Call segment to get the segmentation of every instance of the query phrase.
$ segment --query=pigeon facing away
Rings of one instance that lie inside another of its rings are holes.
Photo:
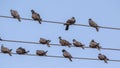
[[[68,30],[70,25],[75,24],[76,20],[75,21],[75,17],[70,18],[72,19],[68,19],[64,25],[66,25],[65,31],[66,30]]]
[[[26,51],[24,48],[20,47],[16,50],[17,55],[18,54],[26,54],[30,51]]]
[[[40,15],[33,10],[31,10],[32,14],[32,19],[37,21],[41,24],[42,19],[41,19]]]
[[[12,17],[18,19],[19,22],[21,22],[20,16],[16,10],[12,10],[12,8],[10,11],[12,16],[14,16]]]
[[[39,42],[42,44],[47,44],[48,47],[50,47],[50,44],[48,44],[52,41],[51,40],[47,40],[43,38],[40,38]]]
[[[82,47],[80,48],[84,49],[84,44],[83,44],[80,42],[74,39],[73,40],[73,45],[77,47]]]
[[[89,47],[94,48],[98,48],[96,49],[100,50],[101,46],[99,46],[99,43],[98,43],[93,40],[91,40]]]
[[[12,49],[8,49],[8,48],[3,46],[3,43],[1,47],[1,52],[4,53],[6,53],[10,55],[11,57],[12,55],[11,53]]]
[[[98,59],[100,60],[104,60],[105,63],[109,63],[106,61],[109,60],[106,56],[100,53],[98,55]]]
[[[45,54],[49,51],[40,50],[36,50],[36,55],[43,56],[48,56]]]
[[[70,59],[68,60],[72,61],[72,55],[64,49],[62,50],[63,54],[64,57]]]
[[[98,33],[99,30],[99,26],[91,19],[89,19],[89,24],[90,26],[95,28]]]
[[[66,46],[70,47],[71,43],[70,43],[66,40],[65,40],[60,37],[59,38],[59,42],[62,46]]]

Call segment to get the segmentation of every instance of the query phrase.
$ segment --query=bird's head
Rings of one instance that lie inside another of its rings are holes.
[[[57,37],[60,39],[61,39],[61,36]]]
[[[39,52],[39,50],[36,50],[36,52]]]
[[[11,12],[14,10],[10,9],[10,13]]]
[[[92,42],[94,42],[93,38],[91,41]]]
[[[72,19],[75,19],[75,17],[72,17]]]
[[[77,40],[73,39],[73,42]]]
[[[21,47],[17,48],[20,49],[24,49]]]
[[[65,52],[67,50],[63,49],[62,52]]]
[[[32,9],[31,12],[34,13],[36,12]]]
[[[42,39],[44,38],[39,38]]]
[[[90,17],[89,20],[92,20]]]
[[[100,52],[98,55],[102,55]]]

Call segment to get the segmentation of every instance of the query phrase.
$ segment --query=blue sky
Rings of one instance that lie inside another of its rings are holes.
[[[35,0],[19,0],[21,1],[13,0],[10,1],[6,0],[1,0],[0,3],[1,7],[0,8],[0,15],[10,16],[10,9],[13,9],[18,11],[21,17],[27,18],[31,18],[31,14],[30,10],[33,9],[40,14],[43,20],[49,20],[54,21],[65,22],[65,21],[73,16],[76,18],[76,24],[84,24],[88,25],[88,19],[91,18],[99,25],[101,26],[120,27],[120,12],[120,1],[118,0]],[[0,18],[0,36],[4,39],[20,40],[38,42],[40,37],[46,38],[51,40],[51,43],[55,43],[59,44],[58,36],[59,37],[60,36],[69,41],[72,42],[73,37],[74,38],[80,41],[86,45],[87,46],[88,46],[91,39],[93,39],[100,43],[101,47],[112,48],[120,48],[119,38],[120,32],[119,30],[113,30],[100,28],[100,32],[96,32],[94,28],[79,26],[70,26],[70,27],[69,31],[65,31],[65,26],[56,24],[52,24],[44,22],[42,22],[41,26],[38,22],[34,21],[22,20],[22,22],[19,22],[15,19]],[[107,64],[101,61],[89,60],[77,60],[73,59],[73,62],[71,62],[67,59],[55,58],[42,57],[32,56],[26,56],[14,55],[11,57],[5,54],[0,54],[1,59],[0,60],[1,68],[9,68],[7,67],[14,68],[38,68],[42,67],[47,68],[63,68],[67,67],[71,68],[75,67],[92,68],[107,68],[107,67],[111,68],[115,67],[116,68],[118,67],[120,63],[118,62],[110,62]],[[5,46],[13,49],[13,53],[19,46],[21,46],[27,49],[25,50],[30,50],[30,53],[34,54],[36,50],[40,49],[41,50],[48,50],[48,55],[53,55],[62,56],[62,51],[60,50],[65,49],[73,55],[71,56],[78,57],[82,57],[97,58],[98,54],[98,53],[102,53],[106,55],[109,59],[120,59],[120,52],[118,51],[111,51],[103,50],[99,51],[95,49],[87,49],[83,50],[80,48],[70,48],[66,47],[50,46],[52,47],[43,46],[40,44],[28,44],[18,43],[4,42],[0,42],[0,44],[4,44]]]

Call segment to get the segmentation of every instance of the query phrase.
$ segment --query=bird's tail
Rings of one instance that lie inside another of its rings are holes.
[[[26,51],[26,53],[30,52],[31,51]]]
[[[66,30],[68,30],[69,29],[69,25],[66,25],[65,31]]]
[[[46,55],[48,51],[46,51],[45,54],[46,57],[48,55]]]
[[[42,19],[39,19],[38,21],[40,25],[42,20]]]
[[[12,50],[13,49],[10,49],[10,53]]]
[[[72,63],[72,58],[70,58],[69,59]]]
[[[73,44],[69,43],[68,47],[72,47],[70,46]]]
[[[101,45],[100,47],[98,42],[97,45],[97,49],[100,50],[101,49]]]
[[[22,19],[18,18],[18,21],[21,22],[21,20]]]
[[[104,62],[107,63],[108,63],[106,58],[105,60],[104,58]]]
[[[99,31],[99,27],[96,27],[96,31],[98,32]]]
[[[7,53],[11,56],[12,56],[11,52]]]
[[[47,46],[50,47],[50,43],[49,45],[50,41],[48,39],[47,42]]]
[[[8,53],[11,57],[12,56],[11,52],[12,50],[11,48]]]
[[[83,49],[85,49],[83,44],[81,47]]]

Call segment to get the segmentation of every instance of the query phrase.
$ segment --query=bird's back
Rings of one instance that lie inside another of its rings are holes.
[[[40,19],[40,15],[37,13],[33,13],[32,16],[33,19],[36,20]]]

